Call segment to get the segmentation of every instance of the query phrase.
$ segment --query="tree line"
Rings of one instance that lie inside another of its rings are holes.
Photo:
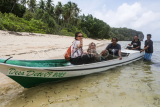
[[[144,37],[143,33],[141,31],[137,31],[132,29],[130,29],[123,27],[125,28],[112,28],[110,32],[110,36],[113,37],[117,37],[118,40],[123,41],[129,41],[133,40],[135,35],[138,35],[140,40],[142,41]]]
[[[69,1],[68,3],[64,4],[62,2],[58,2],[56,6],[53,2],[53,0],[49,0],[43,1],[45,0],[40,0],[38,4],[36,0],[1,0],[0,7],[0,29],[5,30],[9,30],[23,32],[47,33],[52,34],[74,36],[74,32],[80,31],[86,37],[88,37],[98,39],[108,39],[114,36],[116,37],[120,37],[124,39],[128,38],[128,34],[128,30],[125,30],[116,28],[120,30],[115,30],[115,28],[111,28],[108,24],[101,20],[94,17],[90,14],[86,15],[80,15],[81,10],[76,3]],[[125,34],[124,31],[127,35],[123,35]]]

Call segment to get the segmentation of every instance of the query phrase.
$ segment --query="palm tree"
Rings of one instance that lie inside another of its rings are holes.
[[[69,23],[72,15],[73,9],[73,5],[71,1],[68,2],[68,3],[64,5],[64,9],[62,10],[64,10],[63,15],[65,21],[69,20],[68,21],[68,25]]]
[[[50,0],[47,0],[46,5],[46,10],[53,18],[54,16],[54,4],[52,2],[54,1]]]
[[[54,10],[54,6],[51,6],[49,10],[48,11],[49,14],[54,18],[55,15]]]
[[[51,3],[54,1],[50,0],[47,0],[46,5],[46,9],[48,10],[53,6],[55,5]]]
[[[22,0],[20,1],[23,6],[28,7],[26,6],[29,2],[29,0]]]
[[[22,0],[20,1],[23,6],[28,3],[29,3],[29,0]]]
[[[55,13],[56,15],[58,20],[58,24],[59,24],[59,20],[62,14],[63,8],[63,6],[61,2],[58,2],[57,6],[56,4]]]
[[[45,6],[46,6],[44,1],[42,0],[39,2],[39,8],[43,10],[44,13],[45,10]]]
[[[79,9],[77,4],[75,3],[73,3],[73,14],[74,18],[73,21],[74,19],[73,23],[76,24],[74,23],[78,22],[78,16],[80,12],[80,9]]]
[[[21,0],[21,4],[24,6],[27,2],[27,0]]]
[[[45,11],[45,6],[46,6],[44,1],[42,0],[41,0],[38,5],[38,8],[37,6],[36,12],[34,16],[36,16],[34,18],[38,20],[41,19]]]
[[[33,12],[34,13],[36,6],[36,0],[30,0],[28,4],[30,12]]]
[[[81,19],[78,15],[74,20],[74,24],[77,25],[80,23],[81,23]]]
[[[19,1],[17,0],[11,0],[9,1],[14,2],[13,6],[11,10],[11,12],[12,12],[15,6],[15,4]]]

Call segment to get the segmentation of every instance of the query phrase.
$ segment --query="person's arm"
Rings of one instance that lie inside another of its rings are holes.
[[[121,51],[121,45],[119,45],[119,59],[122,60]]]
[[[140,46],[135,47],[137,48],[132,48],[132,50],[138,49]]]
[[[152,44],[151,43],[145,47],[144,45],[144,49],[141,50],[140,53],[149,48]]]
[[[141,41],[139,41],[139,49],[141,49]]]
[[[111,46],[111,44],[109,44],[105,49],[105,50],[109,50],[109,49]]]
[[[143,47],[145,48],[141,50],[140,53],[149,48],[148,44],[147,47]]]
[[[77,46],[78,48],[82,48],[83,46],[83,45],[82,41],[77,41]]]
[[[131,46],[133,45],[133,40],[130,45],[129,43],[128,45]]]
[[[103,55],[101,54],[106,54],[106,50],[108,50],[110,46],[110,44],[99,54]]]
[[[122,60],[121,51],[120,49],[119,52],[119,59]]]
[[[149,45],[145,46],[147,47],[144,46],[144,49],[141,50],[140,53],[149,48]]]
[[[130,46],[132,46],[132,44],[127,44]]]

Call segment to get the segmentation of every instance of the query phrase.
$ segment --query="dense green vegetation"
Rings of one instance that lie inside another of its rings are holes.
[[[103,38],[107,39],[110,38],[109,34],[110,30],[110,26],[102,21],[103,20],[96,19],[98,18],[93,18],[93,17],[92,15],[88,15],[88,16],[83,15],[82,17],[81,15],[81,23],[79,24],[79,28],[81,28],[83,32],[84,32],[86,33],[88,37],[95,38],[99,38],[103,39]]]
[[[112,28],[110,34],[111,37],[116,37],[119,39],[117,40],[125,41],[123,40],[128,41],[133,40],[134,36],[137,35],[138,35],[140,40],[143,40],[144,36],[142,32],[131,29],[123,28]]]
[[[59,1],[57,5],[54,5],[52,0],[47,0],[45,1],[41,0],[37,5],[36,0],[1,0],[0,3],[0,28],[1,30],[5,30],[21,32],[45,33],[50,34],[66,35],[70,36],[74,36],[75,32],[79,31],[80,33],[81,31],[84,36],[84,37],[88,37],[98,39],[108,39],[114,36],[119,38],[121,40],[129,40],[133,35],[133,31],[137,33],[140,33],[138,32],[130,29],[122,28],[110,28],[110,26],[106,23],[99,19],[95,18],[90,14],[86,16],[87,15],[80,15],[81,10],[80,9],[76,3],[70,1],[66,4],[63,4]]]
[[[17,15],[15,16],[22,17],[23,17],[24,12],[26,11],[26,7],[25,6],[15,2],[17,0],[0,0],[0,12],[3,13],[12,13]]]

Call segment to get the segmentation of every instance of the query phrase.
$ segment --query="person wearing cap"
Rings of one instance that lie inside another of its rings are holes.
[[[141,52],[145,51],[144,61],[145,60],[151,60],[152,55],[153,51],[153,41],[151,39],[151,34],[147,34],[147,40],[145,41],[145,45],[143,50],[139,51]]]

